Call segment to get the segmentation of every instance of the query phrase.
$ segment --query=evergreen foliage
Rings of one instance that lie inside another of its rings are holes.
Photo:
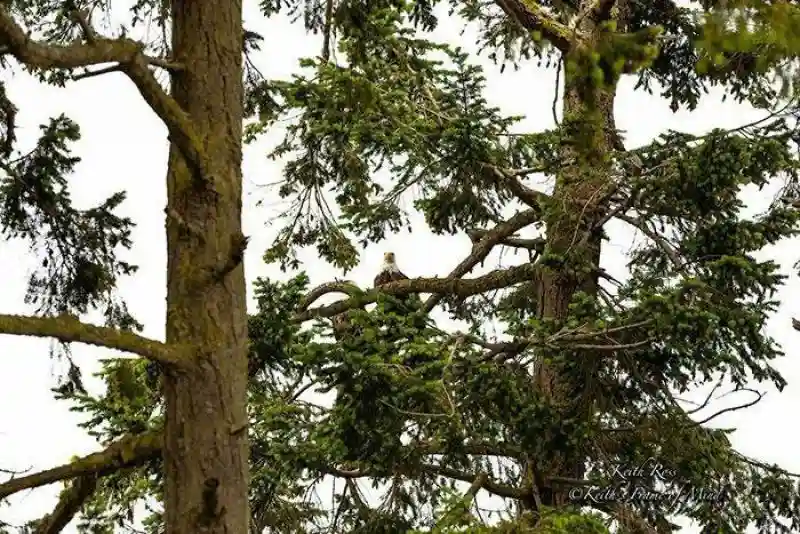
[[[752,380],[782,389],[787,383],[772,365],[783,352],[764,331],[786,276],[758,251],[797,235],[800,211],[780,200],[755,218],[743,217],[742,193],[782,180],[790,197],[798,184],[797,55],[800,48],[800,9],[786,1],[646,1],[508,0],[447,2],[400,0],[261,1],[263,15],[290,14],[326,41],[322,56],[304,59],[291,80],[263,80],[255,68],[246,68],[246,140],[254,141],[285,117],[296,117],[272,157],[289,157],[279,195],[292,202],[291,217],[263,258],[293,272],[282,279],[256,281],[257,308],[250,317],[249,420],[252,532],[364,533],[433,532],[576,534],[671,532],[675,515],[693,518],[705,532],[740,533],[752,524],[765,534],[800,530],[800,488],[791,474],[735,452],[725,430],[714,429],[679,402],[679,394],[724,381],[743,391]],[[39,144],[23,157],[14,151],[14,105],[0,92],[3,139],[0,226],[8,237],[28,239],[41,254],[43,270],[31,277],[30,298],[43,312],[79,314],[102,307],[111,326],[133,330],[137,325],[114,295],[115,280],[136,270],[114,253],[129,246],[131,221],[112,214],[125,197],[119,193],[91,211],[72,208],[65,184],[76,163],[68,145],[79,138],[77,125],[62,116],[43,126]],[[314,246],[325,261],[346,271],[358,264],[360,249],[410,225],[402,200],[410,198],[432,232],[476,236],[469,266],[432,290],[435,281],[375,292],[344,284],[313,290],[297,259],[297,250]],[[479,47],[504,67],[563,66],[569,98],[578,100],[555,130],[520,133],[518,122],[486,102],[485,75],[466,51],[430,37],[442,16],[457,17],[481,27]],[[718,129],[701,136],[668,131],[647,146],[626,150],[606,98],[624,75],[638,77],[637,90],[657,92],[675,109],[694,109],[711,87],[765,110],[766,119],[731,131]],[[163,399],[143,360],[116,360],[103,365],[107,390],[97,398],[76,387],[61,388],[57,395],[88,416],[85,428],[103,444],[163,426]],[[81,511],[80,532],[105,533],[141,520],[151,534],[164,528],[159,505],[138,517],[133,506],[163,496],[162,461],[151,456],[142,464],[103,475]],[[613,284],[586,251],[610,220],[621,220],[648,238],[629,258],[630,279]],[[12,10],[38,37],[65,44],[79,36],[80,27],[61,0],[15,0],[0,9]],[[654,461],[670,476],[635,476],[634,487],[663,495],[658,499],[578,499],[566,506],[544,502],[557,486],[626,489],[615,469]],[[530,271],[508,269],[488,275],[492,287],[457,284],[494,246],[527,248]],[[478,491],[501,497],[511,506],[500,522],[475,514],[472,499]],[[574,279],[566,317],[543,314],[547,290]],[[469,332],[442,331],[428,315],[428,302],[469,323]],[[133,26],[150,19],[168,24],[162,3],[139,0],[133,10]],[[566,191],[579,191],[591,179],[603,182],[590,215]],[[563,397],[544,392],[537,368],[557,368]],[[332,505],[309,496],[324,477],[335,478],[338,491]],[[334,290],[348,295],[349,308],[314,307],[315,297]],[[558,219],[576,221],[574,241],[564,251],[555,238]],[[567,458],[585,460],[586,472],[536,472]],[[524,183],[535,172],[553,178],[556,190],[547,196]],[[413,310],[398,300],[412,293],[439,295]],[[58,85],[74,74],[56,70],[42,78]],[[513,241],[512,233],[539,228],[539,238]],[[366,478],[383,500],[378,507],[366,497]],[[344,312],[347,330],[335,330],[330,319]],[[260,36],[248,34],[246,51],[256,53]],[[492,339],[489,324],[504,327],[502,339]],[[685,492],[668,507],[663,496]],[[307,393],[326,394],[326,406]]]

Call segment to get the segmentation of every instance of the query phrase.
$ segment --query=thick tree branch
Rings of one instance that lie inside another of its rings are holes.
[[[354,282],[350,281],[336,281],[326,283],[316,287],[305,296],[298,306],[298,311],[303,312],[307,310],[311,305],[324,295],[334,293],[342,293],[354,299],[365,292]]]
[[[330,317],[356,307],[362,306],[375,302],[380,293],[396,296],[404,296],[414,293],[424,293],[448,295],[464,298],[477,294],[507,287],[531,279],[538,270],[538,266],[534,264],[525,264],[504,269],[499,269],[482,276],[470,279],[444,278],[417,278],[388,283],[381,286],[379,290],[372,290],[365,292],[360,296],[339,301],[329,305],[310,309],[297,314],[293,318],[293,322],[304,322],[315,318]]]
[[[555,20],[543,10],[541,6],[534,0],[495,0],[498,6],[511,18],[517,22],[525,29],[532,32],[538,32],[557,48],[563,52],[568,51],[572,45],[573,35],[568,28]]]
[[[56,534],[60,533],[81,509],[83,505],[94,492],[97,485],[97,477],[93,475],[76,478],[72,483],[61,492],[58,503],[52,513],[41,518],[37,523],[34,534]]]
[[[38,317],[0,314],[0,334],[41,337],[52,337],[64,342],[78,342],[133,353],[151,360],[167,365],[180,366],[187,361],[182,351],[160,342],[126,331],[83,323],[74,316],[64,315],[53,317]]]
[[[94,36],[89,43],[64,45],[48,44],[31,39],[22,27],[17,24],[7,9],[0,6],[0,46],[22,63],[30,67],[43,70],[80,68],[107,63],[118,63],[120,71],[125,73],[134,83],[146,102],[167,126],[170,139],[179,149],[198,180],[208,185],[213,185],[213,177],[209,169],[207,155],[191,121],[175,100],[165,92],[149,69],[149,64],[158,64],[144,55],[142,43],[127,38],[111,39]],[[158,66],[166,65],[162,60]]]
[[[50,484],[59,481],[88,476],[101,476],[122,468],[138,465],[158,455],[161,451],[162,437],[160,432],[150,432],[143,434],[123,438],[112,444],[104,450],[84,457],[67,464],[31,475],[10,480],[0,485],[0,500],[18,492]]]
[[[449,279],[456,279],[460,278],[469,272],[477,265],[486,259],[496,245],[521,229],[540,220],[542,213],[542,208],[532,208],[516,214],[507,221],[496,226],[491,230],[486,231],[485,235],[476,243],[474,243],[469,256],[459,263],[447,277]],[[426,312],[430,312],[446,295],[440,293],[432,296],[424,303],[423,308]],[[531,276],[517,281],[516,283],[528,280],[533,277],[534,270],[530,269]]]

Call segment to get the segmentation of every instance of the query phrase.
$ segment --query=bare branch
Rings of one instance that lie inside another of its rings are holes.
[[[607,351],[629,350],[643,348],[652,343],[657,339],[655,338],[649,338],[641,341],[623,344],[614,343],[608,344],[572,344],[568,346],[568,348],[578,350]]]
[[[196,178],[206,185],[213,186],[213,177],[209,168],[207,155],[191,121],[175,100],[164,91],[147,66],[158,62],[146,57],[143,52],[144,47],[142,43],[127,38],[111,39],[94,36],[90,42],[66,45],[47,44],[31,39],[15,21],[6,8],[0,6],[0,43],[3,47],[3,53],[11,53],[17,60],[30,67],[43,70],[56,69],[71,69],[109,63],[119,63],[121,70],[134,82],[145,101],[162,120],[167,127],[170,139],[180,150]],[[159,61],[161,67],[165,66],[167,62]]]
[[[546,39],[562,52],[568,51],[572,47],[573,35],[568,28],[555,20],[541,8],[535,0],[495,0],[498,6],[510,17],[527,30],[533,32],[538,31]]]
[[[474,499],[477,494],[483,486],[488,480],[488,475],[485,473],[478,474],[473,482],[465,493],[464,498],[467,498],[471,500]]]
[[[15,476],[22,474],[29,471],[31,469],[30,468],[23,470],[16,470],[10,469],[0,468],[0,473]]]
[[[695,403],[696,407],[694,409],[685,411],[687,415],[692,415],[700,411],[709,405],[715,392],[721,387],[724,380],[724,375],[718,381],[706,397],[702,403]],[[686,402],[684,399],[680,399],[676,397],[676,400],[680,400]]]
[[[753,406],[762,400],[764,393],[758,391],[750,388],[745,388],[741,387],[734,391],[746,391],[755,394],[757,397],[749,402],[744,403],[734,406],[719,410],[711,415],[699,421],[695,421],[694,423],[699,426],[709,422],[717,417],[726,413],[733,412],[748,408]]]
[[[528,250],[532,252],[541,253],[545,244],[545,240],[542,238],[521,238],[513,236],[499,240],[497,244],[510,247]],[[467,231],[467,234],[474,243],[477,243],[488,234],[487,230],[476,229]]]
[[[129,352],[163,364],[177,366],[185,364],[186,358],[183,351],[164,343],[140,336],[132,332],[82,323],[77,317],[70,315],[62,315],[54,317],[38,317],[0,314],[0,334],[41,337],[52,337],[64,342],[77,342]]]
[[[541,208],[532,208],[518,213],[505,222],[497,225],[492,230],[488,230],[482,239],[474,244],[468,257],[458,264],[448,276],[447,279],[456,279],[462,277],[485,259],[499,242],[525,227],[541,219]],[[427,312],[431,311],[441,300],[446,295],[438,294],[431,297],[423,304],[423,309]],[[532,274],[527,281],[533,277],[533,269]],[[527,280],[522,279],[518,282]]]
[[[793,318],[792,321],[792,325],[794,329],[800,331],[800,320]]]
[[[162,443],[161,433],[149,432],[144,434],[123,438],[111,445],[103,451],[89,455],[64,465],[28,476],[10,480],[0,485],[0,500],[17,492],[50,484],[58,481],[87,476],[101,476],[119,469],[138,465],[160,454]]]
[[[61,532],[80,510],[85,502],[95,491],[97,484],[97,476],[85,476],[76,478],[71,484],[62,491],[55,509],[49,514],[41,518],[37,523],[34,534],[57,534]]]
[[[111,66],[102,68],[97,70],[88,71],[78,74],[72,76],[72,81],[78,81],[107,74],[114,72],[121,72],[121,68],[120,65],[111,65]]]
[[[598,330],[586,331],[583,327],[577,328],[564,329],[547,337],[535,336],[527,338],[519,338],[509,342],[489,343],[476,343],[489,351],[479,359],[485,361],[495,360],[500,363],[515,356],[528,348],[535,346],[545,346],[553,348],[562,348],[578,350],[612,351],[638,349],[651,343],[655,340],[651,338],[636,342],[622,344],[615,341],[612,335],[644,327],[652,323],[652,319]],[[608,340],[609,344],[584,344],[575,342],[594,339],[602,337]],[[477,341],[472,338],[472,342]]]
[[[620,214],[615,217],[629,224],[639,230],[655,243],[667,256],[675,268],[679,270],[683,269],[684,265],[674,247],[668,243],[666,239],[660,236],[645,225],[643,221]]]
[[[533,209],[541,210],[541,203],[549,198],[547,194],[525,186],[519,179],[519,177],[538,172],[543,172],[544,168],[508,169],[503,169],[494,165],[486,163],[478,163],[481,167],[489,176],[496,183],[504,185],[518,199]]]

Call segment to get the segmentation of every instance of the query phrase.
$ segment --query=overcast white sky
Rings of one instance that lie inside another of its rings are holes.
[[[83,159],[70,183],[73,198],[80,207],[90,207],[119,189],[129,192],[121,211],[135,220],[133,259],[141,268],[134,277],[122,281],[121,290],[135,316],[146,325],[144,335],[163,340],[165,308],[165,241],[163,219],[167,149],[167,132],[125,77],[116,73],[71,84],[65,90],[46,87],[19,72],[8,84],[9,95],[19,108],[19,149],[30,148],[38,135],[38,125],[63,112],[80,124],[84,137],[75,149]],[[0,335],[0,468],[41,470],[64,463],[72,456],[97,451],[97,444],[75,425],[78,421],[65,404],[53,401],[50,391],[61,364],[49,358],[47,340]],[[732,440],[739,451],[799,472],[792,420],[800,401],[800,364],[792,359],[799,335],[790,328],[790,316],[799,313],[800,284],[793,276],[780,296],[784,304],[769,329],[789,354],[777,364],[790,384],[782,394],[771,390],[758,406],[717,420],[720,427],[739,427]],[[721,102],[717,93],[707,97],[697,111],[673,114],[663,100],[632,91],[632,83],[624,83],[616,104],[617,126],[626,132],[627,147],[640,146],[670,128],[699,134],[714,127],[734,127],[761,115],[744,106]],[[376,271],[384,251],[395,250],[401,268],[409,277],[445,275],[469,252],[469,240],[464,236],[453,238],[433,236],[418,224],[412,234],[400,234],[364,252],[360,266],[346,277],[367,285]],[[252,236],[245,265],[249,281],[260,275],[281,276],[277,268],[264,265],[260,258],[275,232],[263,222],[282,208],[275,194],[257,186],[278,180],[281,166],[266,159],[264,153],[280,132],[271,139],[246,149],[244,163],[246,187],[245,234]],[[485,60],[489,81],[488,99],[508,113],[527,116],[526,126],[531,132],[553,126],[550,108],[554,93],[554,71],[542,71],[531,65],[519,72],[508,70],[502,73]],[[266,36],[258,63],[267,77],[286,77],[297,69],[297,58],[318,54],[319,41],[308,37],[302,29],[281,18],[264,21],[251,2],[246,2],[245,26]],[[0,242],[0,274],[4,283],[0,296],[0,313],[32,313],[23,303],[27,274],[35,265],[24,243]],[[51,486],[14,496],[11,506],[0,509],[1,519],[18,524],[51,511],[60,486]],[[624,276],[624,255],[637,237],[618,228],[612,231],[612,243],[606,249],[602,263],[613,273]],[[119,356],[110,351],[74,345],[74,357],[88,375],[96,369],[99,358]],[[320,283],[341,275],[310,252],[302,256],[313,283]],[[788,274],[800,254],[795,241],[765,253],[782,264]],[[438,38],[472,48],[471,32],[459,36],[460,26],[450,22],[441,27]],[[769,203],[772,192],[751,195],[754,210]],[[267,201],[260,208],[254,205],[259,198]]]

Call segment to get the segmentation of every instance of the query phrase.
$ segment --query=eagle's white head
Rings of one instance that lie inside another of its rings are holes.
[[[383,265],[381,271],[385,271],[392,272],[399,271],[396,261],[394,252],[386,252],[384,255],[384,260]]]

